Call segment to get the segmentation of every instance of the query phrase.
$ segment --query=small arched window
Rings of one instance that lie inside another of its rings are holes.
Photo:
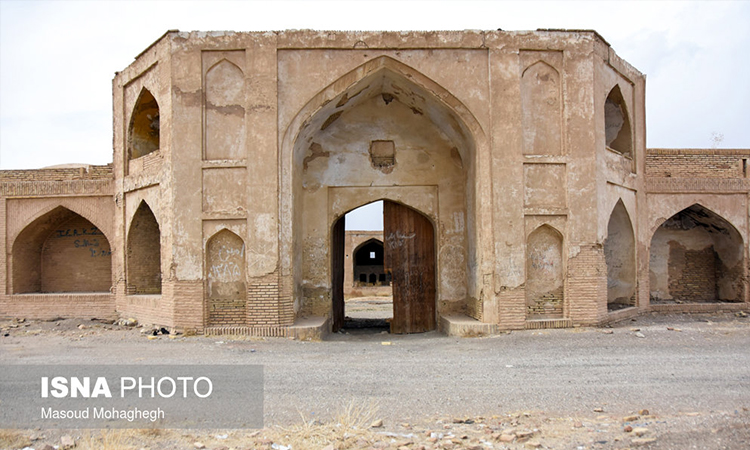
[[[629,157],[632,157],[632,134],[628,110],[619,86],[617,84],[610,92],[605,102],[604,115],[605,113],[605,126],[606,144],[609,148]]]
[[[143,87],[134,107],[131,117],[128,133],[128,147],[129,159],[135,159],[160,149],[160,142],[159,107],[157,101],[147,89]]]

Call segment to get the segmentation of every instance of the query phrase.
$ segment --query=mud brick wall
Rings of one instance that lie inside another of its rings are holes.
[[[746,178],[748,174],[747,162],[750,157],[748,150],[717,149],[648,149],[646,157],[646,177],[701,178]]]
[[[277,325],[284,324],[280,308],[280,290],[278,274],[274,273],[250,281],[248,287],[248,293],[246,310],[247,314],[246,324],[251,325]]]
[[[157,150],[135,159],[128,160],[128,175],[136,175],[142,172],[154,172],[160,170],[163,163],[163,157],[160,151]]]
[[[6,170],[0,171],[0,182],[29,181],[60,181],[83,180],[96,180],[111,179],[113,175],[112,170],[112,164],[100,166],[89,166],[62,168],[55,168],[28,170]]]
[[[670,241],[669,292],[675,300],[704,302],[717,299],[717,256],[712,245],[702,250],[689,250],[675,241]]]
[[[482,309],[483,307],[483,303],[480,299],[472,298],[467,298],[467,307],[466,314],[471,317],[477,320],[482,321],[483,313]]]
[[[44,320],[50,320],[58,318],[106,318],[111,319],[116,317],[115,308],[115,296],[108,293],[71,293],[69,294],[34,294],[6,295],[0,296],[0,318],[20,318]]]
[[[238,326],[245,325],[246,311],[246,303],[244,299],[222,298],[212,298],[209,302],[209,325],[214,326]]]
[[[581,246],[577,255],[569,259],[567,268],[568,286],[567,299],[576,298],[576,302],[570,302],[569,317],[576,322],[583,324],[595,324],[607,315],[606,304],[597,300],[606,296],[607,288],[607,270],[602,245]]]
[[[205,289],[203,280],[178,281],[174,280],[169,280],[163,284],[162,291],[162,297],[168,296],[173,299],[173,320],[174,326],[185,329],[198,330],[204,328],[204,312],[205,308],[204,295]]]
[[[564,290],[562,286],[554,291],[546,293],[535,299],[532,304],[527,304],[527,314],[530,316],[549,316],[553,315],[562,317],[563,311],[563,294]]]
[[[27,170],[0,170],[0,196],[12,197],[17,196],[36,196],[86,194],[112,194],[113,173],[111,164],[103,166],[87,166],[68,168],[58,168]]]
[[[105,236],[87,220],[80,216],[59,225],[45,241],[41,254],[41,292],[109,292],[112,285],[111,264],[111,252],[110,245]]]
[[[517,288],[515,289],[506,289],[502,290],[497,294],[499,325],[501,329],[524,329],[526,319],[525,312],[525,293],[523,288]]]

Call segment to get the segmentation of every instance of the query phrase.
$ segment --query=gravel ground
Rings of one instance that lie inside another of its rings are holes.
[[[237,339],[193,337],[146,339],[138,330],[80,320],[0,324],[0,364],[263,364],[265,373],[265,424],[287,426],[299,421],[300,415],[310,419],[330,420],[348,404],[378,403],[378,417],[384,420],[386,430],[400,435],[416,433],[426,439],[429,433],[456,426],[456,433],[501,433],[504,427],[522,426],[538,430],[541,448],[623,448],[633,444],[629,436],[623,437],[623,417],[644,410],[650,411],[632,422],[634,427],[645,426],[658,441],[647,448],[747,448],[750,441],[750,318],[731,315],[646,315],[602,329],[588,328],[519,331],[486,338],[464,339],[447,337],[437,333],[400,336],[377,330],[351,330],[322,342],[302,342],[285,339]],[[471,418],[470,423],[452,424],[458,418]]]
[[[392,297],[359,297],[346,300],[345,307],[345,315],[354,319],[384,319],[393,317],[393,302]]]

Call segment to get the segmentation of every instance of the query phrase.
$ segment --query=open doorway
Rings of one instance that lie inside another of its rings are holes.
[[[418,333],[436,329],[436,290],[434,226],[428,218],[416,210],[402,204],[390,201],[375,202],[368,209],[360,208],[349,212],[334,223],[332,231],[332,328],[334,332],[344,329],[367,329],[386,330],[396,334]],[[350,228],[377,228],[373,230],[347,230],[347,222],[351,222]],[[364,222],[358,221],[361,216],[366,217]]]
[[[343,279],[333,281],[337,287],[340,283],[344,302],[344,314],[341,329],[346,330],[388,331],[393,317],[393,298],[390,274],[386,273],[384,263],[385,254],[383,232],[383,201],[377,201],[352,210],[338,221],[343,222],[343,256],[338,264],[341,268],[334,268],[334,274],[343,270]],[[333,244],[335,249],[341,245]]]

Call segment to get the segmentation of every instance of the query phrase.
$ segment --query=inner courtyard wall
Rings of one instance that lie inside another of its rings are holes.
[[[377,241],[382,249],[384,240],[382,231],[372,231],[352,230],[345,233],[344,256],[344,294],[346,299],[354,297],[383,296],[390,296],[392,293],[392,289],[387,283],[384,285],[379,281],[375,283],[369,283],[369,274],[382,272],[383,266],[363,271],[368,277],[367,282],[361,283],[355,271],[356,261],[356,252],[363,246],[372,241]]]

